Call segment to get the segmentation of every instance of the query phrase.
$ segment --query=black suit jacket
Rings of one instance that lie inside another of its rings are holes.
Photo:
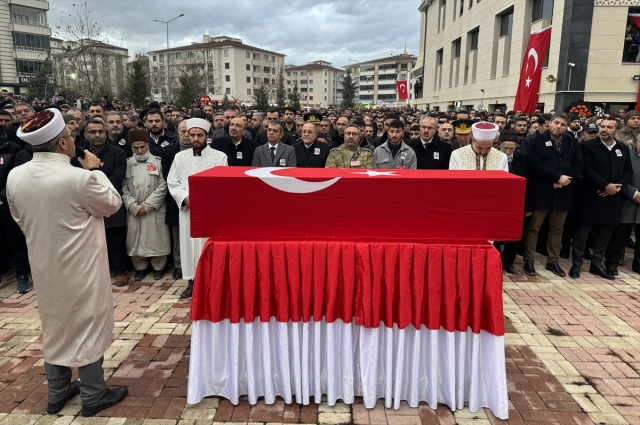
[[[229,166],[245,166],[247,167],[251,166],[255,149],[259,146],[257,142],[244,136],[236,148],[229,136],[222,138],[217,138],[213,140],[210,146],[212,148],[220,151],[226,154]],[[238,157],[240,153],[241,158]]]
[[[299,141],[293,145],[296,155],[296,163],[297,167],[318,168],[324,168],[330,151],[333,148],[327,143],[321,142],[316,140],[308,150],[307,149],[303,141]]]
[[[164,147],[160,152],[162,172],[166,182],[170,169],[175,157],[175,155],[181,151],[181,147],[179,142]],[[177,204],[170,192],[167,189],[166,200],[166,209],[165,224],[171,226],[179,226],[179,209]]]
[[[126,164],[127,158],[125,152],[105,141],[103,148],[95,155],[100,159],[101,163],[100,170],[107,176],[114,187],[122,197],[122,187],[126,172]],[[120,209],[113,215],[104,218],[105,227],[110,228],[126,226],[126,211],[123,203]]]
[[[449,169],[449,164],[451,153],[451,147],[448,143],[442,142],[436,134],[428,145],[426,149],[424,148],[421,137],[408,144],[415,150],[417,160],[417,169]]]

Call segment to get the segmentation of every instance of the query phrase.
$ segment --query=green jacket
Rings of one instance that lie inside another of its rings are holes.
[[[370,150],[359,146],[354,150],[348,150],[344,144],[339,147],[332,149],[329,154],[326,163],[325,168],[346,168],[369,169],[374,169],[373,153]]]
[[[622,130],[620,130],[616,137],[616,140],[627,145],[631,150],[635,149],[638,142],[638,138],[640,137],[640,131],[633,133],[629,128],[625,126]]]

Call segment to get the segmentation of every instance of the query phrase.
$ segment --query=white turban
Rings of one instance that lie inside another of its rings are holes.
[[[203,130],[208,134],[210,130],[211,126],[211,123],[210,123],[206,120],[199,118],[191,118],[186,121],[186,125],[188,131],[193,128],[198,128]]]
[[[499,126],[493,123],[489,122],[479,122],[472,125],[472,133],[475,140],[482,141],[490,141],[494,140],[497,135],[499,130]]]
[[[65,128],[65,123],[62,113],[56,109],[46,109],[35,114],[23,125],[17,130],[17,136],[25,142],[35,146],[41,145],[51,141],[62,133]]]

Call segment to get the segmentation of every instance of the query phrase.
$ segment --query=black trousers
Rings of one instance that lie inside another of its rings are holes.
[[[9,248],[13,255],[14,261],[16,265],[16,275],[26,275],[29,273],[30,269],[26,239],[22,231],[11,215],[10,210],[0,210],[0,225],[2,226]]]
[[[605,263],[606,267],[618,267],[625,251],[627,240],[631,232],[631,230],[635,228],[636,235],[640,235],[640,224],[628,223],[621,223],[613,230],[605,255],[606,259]],[[640,268],[640,244],[637,240],[634,252],[634,259],[632,264],[632,268],[636,269]]]
[[[614,226],[610,225],[587,223],[578,223],[576,233],[573,242],[573,265],[581,266],[583,263],[583,256],[587,246],[587,241],[593,228],[594,235],[593,244],[593,256],[591,262],[592,265],[602,265],[602,260],[611,236],[612,231]]]
[[[511,241],[505,242],[501,253],[501,257],[503,266],[513,266],[518,250],[521,245],[524,246],[524,233],[529,221],[530,221],[531,217],[525,217],[523,220],[523,226],[521,235],[521,239],[518,241]]]
[[[126,271],[129,259],[127,254],[126,245],[127,226],[119,226],[121,227],[106,228],[106,238],[109,255],[110,260],[113,266],[113,270],[116,275],[125,273]]]

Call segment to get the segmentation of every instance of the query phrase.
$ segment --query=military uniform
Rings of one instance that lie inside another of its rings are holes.
[[[370,169],[374,169],[373,153],[370,150],[359,146],[354,150],[347,149],[345,145],[340,145],[342,146],[332,149],[330,152],[326,162],[325,168],[347,168]]]
[[[623,143],[628,146],[631,150],[635,149],[637,144],[640,137],[640,131],[634,132],[625,126],[622,130],[620,130],[616,137],[616,140],[621,143]]]

